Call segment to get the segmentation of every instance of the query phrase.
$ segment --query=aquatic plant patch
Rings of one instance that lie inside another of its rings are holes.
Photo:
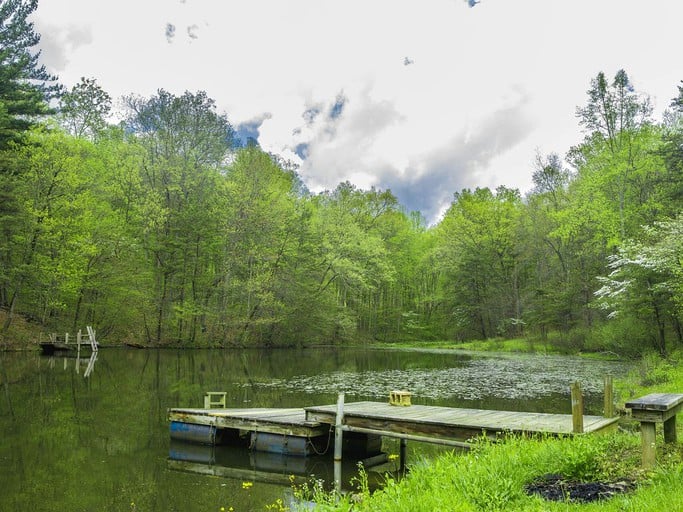
[[[446,400],[453,399],[475,401],[492,397],[511,400],[521,400],[556,394],[566,396],[571,382],[580,381],[585,395],[603,394],[603,379],[606,374],[625,375],[631,367],[631,364],[584,359],[566,356],[537,356],[506,354],[493,356],[483,356],[467,360],[452,360],[449,367],[448,359],[444,357],[443,368],[419,368],[369,370],[356,372],[340,371],[310,375],[300,375],[285,379],[273,379],[267,382],[243,383],[244,387],[255,385],[266,388],[277,388],[306,393],[336,393],[340,389],[346,389],[348,397],[361,397],[365,399],[386,398],[393,389],[406,389],[411,391],[414,397],[431,400]]]

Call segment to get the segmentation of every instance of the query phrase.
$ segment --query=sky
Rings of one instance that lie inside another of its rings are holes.
[[[69,89],[83,77],[92,78],[115,99],[131,94],[149,98],[161,88],[174,94],[205,91],[242,137],[254,137],[263,149],[297,163],[301,177],[312,192],[331,190],[345,180],[362,189],[390,189],[408,211],[420,210],[430,223],[437,221],[456,193],[465,188],[505,186],[530,191],[536,155],[563,154],[584,138],[575,111],[586,104],[591,79],[602,71],[611,79],[619,69],[625,69],[637,91],[649,95],[657,118],[669,105],[683,77],[680,36],[683,2],[678,0],[398,0],[40,0],[32,19],[41,38],[41,61]]]

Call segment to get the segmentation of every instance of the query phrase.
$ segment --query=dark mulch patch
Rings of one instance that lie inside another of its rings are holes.
[[[542,477],[538,480],[525,486],[528,494],[537,494],[548,500],[555,501],[565,501],[585,503],[607,499],[617,494],[627,493],[635,488],[635,483],[629,479],[625,479],[613,482],[578,482],[567,480],[564,476],[556,474],[550,474]]]

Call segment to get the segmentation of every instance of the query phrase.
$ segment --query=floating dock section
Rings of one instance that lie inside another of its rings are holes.
[[[530,434],[541,433],[561,435],[574,433],[572,415],[471,409],[421,405],[397,407],[388,403],[366,401],[343,404],[344,449],[357,451],[366,455],[381,449],[381,436],[453,446],[467,447],[469,440],[485,435],[494,438],[503,433]],[[300,456],[325,453],[334,445],[334,432],[338,414],[338,404],[302,408],[274,409],[199,409],[174,408],[169,410],[170,434],[172,439],[203,444],[242,444],[254,450]],[[615,428],[618,418],[583,415],[583,433],[597,433]]]
[[[280,454],[303,456],[326,451],[330,430],[329,426],[319,422],[309,422],[303,409],[267,409],[170,409],[169,414],[171,439],[204,444],[242,444],[256,450]]]

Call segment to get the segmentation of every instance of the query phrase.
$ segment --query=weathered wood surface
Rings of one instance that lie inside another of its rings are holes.
[[[262,432],[296,436],[311,437],[327,434],[330,426],[306,420],[305,410],[298,408],[278,408],[234,409],[214,409],[174,408],[169,410],[168,419],[174,421],[204,425],[212,425],[222,429],[226,428],[257,432]]]
[[[626,403],[624,407],[634,410],[667,411],[678,406],[683,404],[683,394],[661,393],[653,393],[631,401]]]
[[[465,440],[479,435],[483,432],[494,435],[501,432],[530,433],[571,434],[573,429],[571,414],[555,414],[485,410],[419,405],[412,405],[408,407],[396,407],[385,403],[369,402],[355,402],[344,405],[344,422],[346,426],[411,434],[415,434]],[[307,420],[333,425],[337,407],[332,405],[305,408]],[[597,432],[615,427],[618,419],[595,416],[584,416],[584,433]]]

